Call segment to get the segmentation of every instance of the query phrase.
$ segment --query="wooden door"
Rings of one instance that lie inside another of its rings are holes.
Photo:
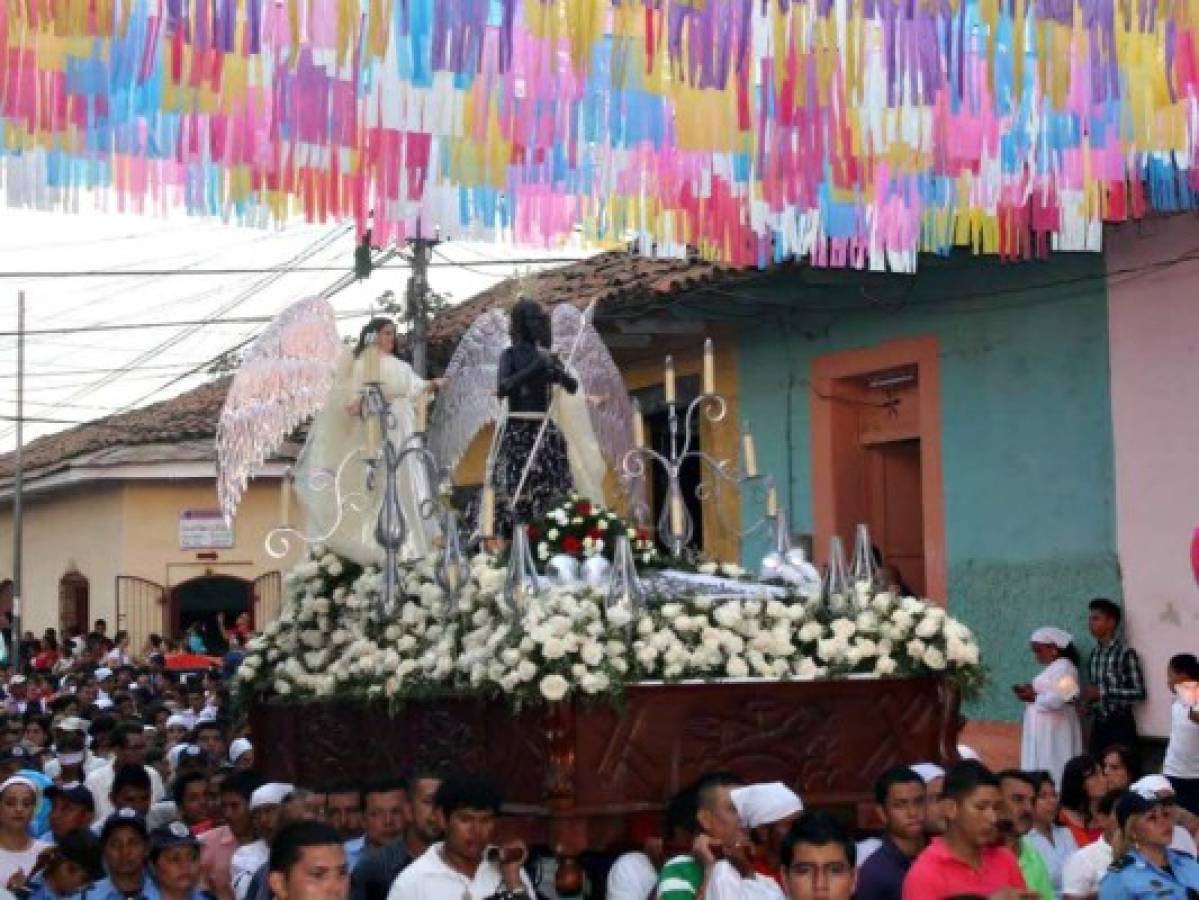
[[[252,609],[253,626],[256,631],[261,631],[279,617],[282,601],[282,581],[280,572],[274,571],[259,577],[253,582]]]
[[[912,439],[873,444],[866,448],[866,488],[871,534],[886,563],[898,569],[902,580],[919,596],[925,596],[926,584],[920,439]]]
[[[134,653],[140,653],[146,645],[147,638],[153,633],[165,636],[166,591],[162,585],[139,577],[131,576],[116,576],[116,595],[117,629],[129,631],[130,645]]]

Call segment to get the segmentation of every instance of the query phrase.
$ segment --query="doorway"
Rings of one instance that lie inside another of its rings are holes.
[[[250,582],[232,576],[210,575],[192,579],[172,588],[172,622],[175,634],[182,635],[194,624],[198,625],[207,650],[211,655],[222,655],[227,649],[227,644],[222,636],[218,622],[218,613],[224,613],[226,625],[230,627],[240,613],[246,612],[253,613],[253,590]]]
[[[940,451],[939,360],[935,338],[894,341],[874,347],[825,355],[812,362],[812,434],[813,504],[817,557],[824,561],[831,536],[838,534],[850,549],[856,524],[868,524],[877,558],[896,569],[901,581],[916,595],[946,601],[945,535]]]

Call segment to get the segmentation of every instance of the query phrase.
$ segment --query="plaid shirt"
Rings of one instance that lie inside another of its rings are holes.
[[[1104,719],[1117,712],[1129,710],[1134,703],[1142,701],[1146,698],[1145,682],[1136,651],[1126,646],[1120,637],[1115,637],[1106,645],[1101,645],[1091,652],[1088,661],[1088,675],[1090,683],[1099,688],[1100,697],[1094,708],[1097,718]]]

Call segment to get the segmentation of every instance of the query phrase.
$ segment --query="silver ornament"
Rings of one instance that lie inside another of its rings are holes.
[[[590,586],[594,588],[606,587],[611,574],[611,564],[604,556],[595,556],[585,560],[582,566],[582,579]]]
[[[580,565],[577,559],[567,554],[557,554],[549,559],[546,565],[546,575],[553,583],[563,586],[570,586],[577,583],[580,577]]]

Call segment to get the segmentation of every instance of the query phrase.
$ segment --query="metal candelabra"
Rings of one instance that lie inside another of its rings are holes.
[[[693,447],[696,428],[701,417],[714,424],[724,420],[727,413],[727,402],[719,393],[707,392],[699,395],[688,404],[680,417],[678,402],[672,398],[667,399],[668,453],[663,454],[647,446],[638,446],[626,454],[622,462],[623,475],[630,480],[644,479],[649,465],[660,465],[668,480],[666,497],[656,528],[659,538],[673,557],[678,558],[694,536],[694,521],[686,505],[680,480],[681,466],[689,460],[697,460],[704,471],[713,477],[711,485],[703,478],[695,490],[695,496],[702,503],[719,496],[722,484],[738,485],[758,480],[761,476],[747,474],[741,470],[733,471],[733,462],[720,460],[708,453]],[[740,534],[749,534],[768,523],[764,518]],[[643,501],[638,510],[638,518],[646,518],[647,512]]]

